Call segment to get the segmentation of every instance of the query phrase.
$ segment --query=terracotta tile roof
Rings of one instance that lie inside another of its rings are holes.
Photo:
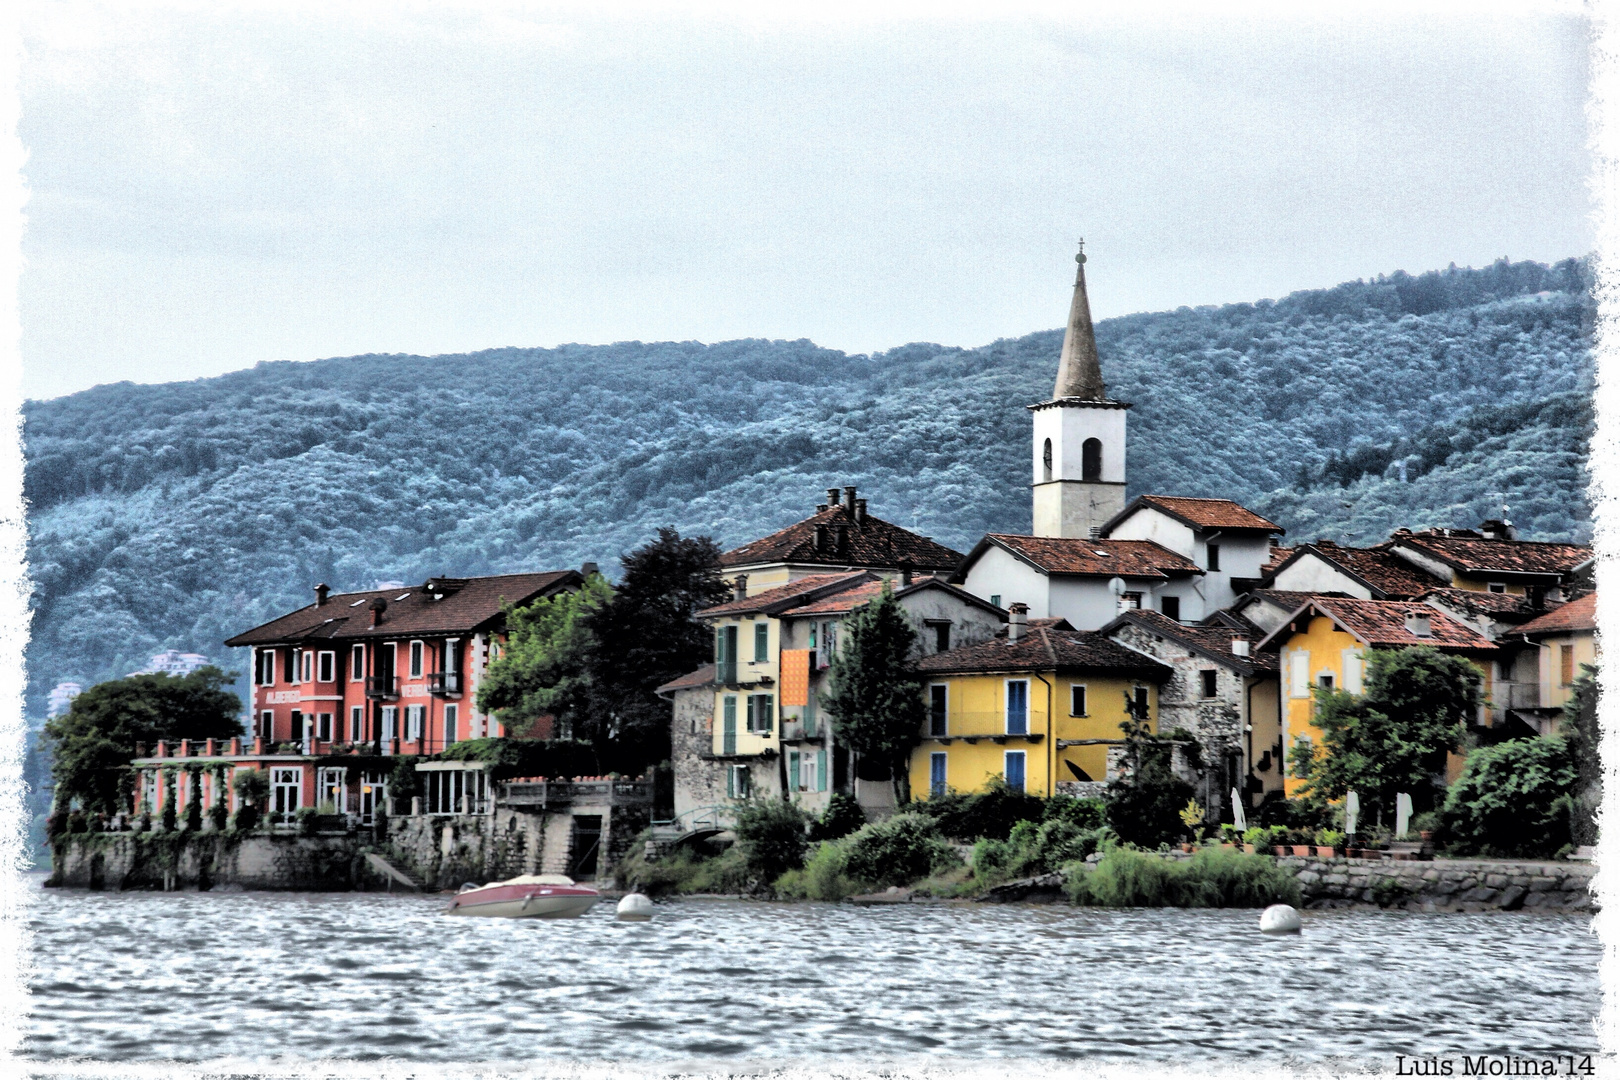
[[[1101,577],[1156,578],[1196,575],[1204,573],[1193,561],[1153,541],[1047,537],[1039,537],[1009,534],[988,534],[975,549],[972,559],[991,543],[997,544],[1049,574],[1063,574]]]
[[[1268,575],[1274,570],[1288,560],[1296,549],[1282,546],[1273,546],[1270,550],[1267,561],[1263,564],[1261,569],[1262,575]]]
[[[1101,671],[1161,680],[1169,676],[1172,669],[1158,661],[1121,645],[1096,632],[1063,631],[1047,626],[1032,626],[1018,642],[1010,642],[1004,637],[931,655],[918,661],[917,671],[930,675],[1031,671]]]
[[[712,686],[715,680],[716,665],[709,664],[660,686],[656,688],[655,693],[661,695],[687,689],[699,689]]]
[[[1389,543],[1370,548],[1346,547],[1324,539],[1312,544],[1303,545],[1295,549],[1291,562],[1312,554],[1336,566],[1381,594],[1377,599],[1411,599],[1444,583],[1389,550]],[[1268,579],[1275,576],[1276,571],[1268,572]]]
[[[1097,632],[1110,636],[1122,625],[1130,623],[1175,642],[1228,667],[1246,674],[1264,670],[1277,670],[1276,654],[1257,654],[1252,647],[1265,635],[1255,629],[1238,634],[1232,627],[1217,625],[1185,625],[1157,611],[1138,609],[1125,612]],[[1239,635],[1251,643],[1250,655],[1240,656],[1232,652],[1232,640]]]
[[[795,606],[782,613],[788,617],[848,613],[878,597],[881,593],[885,583],[880,579],[858,583],[800,606]],[[898,598],[929,589],[943,590],[970,604],[988,611],[1001,613],[1002,609],[949,583],[942,577],[928,576],[914,581],[908,586],[902,586],[897,582],[888,582]]]
[[[1495,644],[1477,632],[1433,607],[1408,601],[1369,600],[1318,596],[1308,601],[1296,615],[1315,613],[1325,615],[1361,641],[1373,647],[1397,647],[1428,646],[1450,651],[1493,653],[1499,651]],[[1280,627],[1261,643],[1260,649],[1279,649],[1293,634],[1294,619]],[[1428,616],[1430,631],[1429,636],[1417,636],[1406,627],[1406,615],[1414,610]]]
[[[1313,598],[1320,596],[1341,596],[1346,594],[1334,592],[1318,593],[1284,590],[1259,589],[1249,592],[1247,596],[1267,601],[1291,611],[1296,609]]]
[[[1470,576],[1494,573],[1564,575],[1593,557],[1592,547],[1585,545],[1437,535],[1433,532],[1415,533],[1396,532],[1389,544],[1407,547],[1445,563]]]
[[[326,639],[351,640],[472,632],[501,625],[503,603],[519,605],[578,586],[583,579],[577,570],[501,575],[459,579],[433,579],[422,585],[330,595],[324,605],[312,604],[228,639],[225,644],[232,647],[289,643]],[[380,625],[371,626],[370,601],[383,599],[387,605]],[[429,586],[439,582],[442,599],[434,600]]]
[[[1597,629],[1595,614],[1596,593],[1591,593],[1578,599],[1567,602],[1519,628],[1518,632],[1524,634],[1550,634],[1580,631],[1593,631]]]
[[[706,618],[755,613],[771,613],[811,601],[825,595],[863,583],[880,581],[876,575],[864,569],[845,573],[813,575],[737,600],[729,601],[697,612],[697,617]]]
[[[723,568],[765,563],[787,563],[887,569],[900,569],[905,562],[921,573],[949,573],[961,560],[963,555],[932,540],[868,514],[857,522],[843,505],[831,507],[775,533],[722,554],[720,561]],[[824,526],[825,549],[816,550],[817,526]],[[839,537],[844,536],[844,546],[839,546]]]
[[[1201,529],[1254,530],[1280,533],[1285,532],[1281,527],[1231,500],[1215,498],[1196,498],[1144,495],[1134,500],[1133,504],[1106,525],[1103,530],[1105,537],[1114,522],[1121,520],[1139,506],[1153,507],[1191,526]]]
[[[1484,615],[1500,621],[1517,621],[1534,617],[1545,609],[1534,607],[1527,597],[1512,594],[1453,588],[1431,589],[1417,598],[1422,601],[1439,603],[1450,609],[1464,612],[1470,615]]]

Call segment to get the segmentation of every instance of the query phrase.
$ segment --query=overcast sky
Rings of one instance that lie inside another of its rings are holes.
[[[1186,16],[1123,21],[1043,16],[744,21],[733,18],[441,9],[383,16],[332,4],[299,10],[110,10],[70,4],[38,8],[26,23],[22,131],[30,195],[21,292],[25,394],[47,398],[113,380],[163,381],[212,375],[271,359],[662,339],[801,338],[860,353],[923,340],[971,346],[1063,323],[1076,238],[1084,234],[1096,316],[1274,296],[1383,272],[1582,255],[1593,246],[1586,123],[1587,27],[1568,9],[1493,18],[1431,11],[1350,21]]]

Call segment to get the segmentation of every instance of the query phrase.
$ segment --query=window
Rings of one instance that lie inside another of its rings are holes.
[[[750,788],[750,774],[746,765],[732,765],[727,768],[727,798],[747,798]]]
[[[1085,685],[1071,685],[1071,705],[1070,716],[1083,717],[1087,715],[1087,689]]]
[[[1012,792],[1021,793],[1025,791],[1025,751],[1006,751],[1004,757],[1004,775],[1007,786]]]
[[[1097,481],[1101,480],[1103,468],[1103,450],[1101,441],[1096,438],[1091,438],[1084,441],[1082,445],[1082,481]]]
[[[1220,545],[1211,543],[1206,545],[1206,569],[1216,571],[1220,570]]]
[[[1134,704],[1138,717],[1145,720],[1149,717],[1149,692],[1147,686],[1135,686],[1134,691]]]
[[[382,717],[382,732],[381,737],[384,742],[390,742],[397,737],[397,720],[398,710],[397,706],[385,706],[381,709]]]
[[[1167,617],[1180,622],[1180,598],[1175,596],[1163,596],[1160,601],[1162,613]]]
[[[1044,440],[1043,453],[1043,467],[1042,478],[1044,482],[1050,482],[1053,478],[1053,451],[1052,442],[1049,438]]]
[[[1490,582],[1487,586],[1488,592],[1501,594],[1506,592],[1506,587],[1504,583],[1496,582]]]
[[[313,681],[314,673],[314,653],[310,651],[303,651],[301,654],[301,667],[300,682],[309,682]]]
[[[298,682],[298,654],[296,649],[288,649],[284,656],[284,680],[289,683]]]
[[[774,695],[748,695],[747,701],[746,730],[758,734],[768,734],[773,730],[774,708]]]
[[[1027,733],[1028,717],[1028,682],[1024,680],[1009,680],[1006,685],[1006,705],[1005,732],[1011,735],[1023,735]]]
[[[1309,658],[1307,653],[1303,651],[1296,651],[1288,654],[1289,682],[1290,697],[1303,698],[1309,696],[1308,683],[1308,666]]]
[[[409,677],[418,679],[423,673],[423,656],[424,646],[422,641],[411,641],[409,647]]]
[[[302,770],[298,768],[272,768],[272,810],[285,814],[293,813],[301,807],[301,784]]]
[[[443,724],[444,728],[444,742],[447,746],[457,741],[458,708],[457,704],[446,704],[444,708]]]
[[[1200,671],[1201,681],[1201,697],[1207,699],[1216,697],[1218,688],[1217,671],[1213,669],[1204,669]]]
[[[317,682],[335,682],[335,652],[323,651],[317,655]]]
[[[341,767],[328,767],[319,769],[317,788],[317,805],[325,804],[331,807],[334,812],[342,813],[346,808],[346,769]]]
[[[363,721],[364,716],[363,707],[358,705],[350,707],[349,737],[351,741],[362,741]]]
[[[819,750],[816,754],[816,790],[824,793],[828,789],[827,751]]]
[[[291,714],[290,736],[291,740],[302,742],[306,736],[304,713],[298,710],[293,710]]]
[[[989,599],[989,602],[996,607],[1001,607],[1001,594],[992,594]]]
[[[317,714],[316,739],[323,742],[332,742],[332,727],[333,713],[326,712]]]
[[[768,662],[769,656],[769,633],[768,624],[764,622],[755,624],[754,633],[754,663],[761,663]]]
[[[1138,591],[1127,591],[1122,594],[1120,600],[1120,606],[1122,610],[1127,610],[1140,609],[1142,605],[1143,594]]]
[[[445,641],[441,667],[444,672],[450,674],[458,674],[462,671],[460,640],[452,638]]]
[[[274,713],[270,710],[265,710],[260,713],[260,721],[259,736],[267,740],[273,738],[273,727]]]
[[[351,649],[351,681],[362,681],[365,676],[365,649],[363,645],[356,644]]]
[[[722,702],[723,722],[723,735],[722,753],[728,755],[736,754],[737,722],[737,699],[735,695],[725,695]]]
[[[942,620],[931,620],[926,625],[933,630],[935,652],[944,652],[950,650],[951,622]]]
[[[421,739],[425,709],[424,705],[411,705],[406,707],[406,725],[405,740],[410,741],[417,741]]]
[[[787,754],[786,778],[789,791],[798,791],[805,790],[802,780],[801,771],[801,754],[796,751],[792,751]],[[807,754],[803,757],[808,758]]]
[[[1318,676],[1318,686],[1326,690],[1333,690],[1335,682],[1334,677],[1330,674],[1323,674]]]
[[[929,711],[929,736],[936,738],[946,737],[947,732],[947,716],[948,690],[946,685],[934,684],[929,687],[930,702]]]
[[[728,685],[736,683],[737,645],[737,627],[733,625],[717,628],[716,637],[717,682]]]
[[[929,789],[931,797],[941,797],[947,793],[947,752],[935,752],[930,754],[930,785]]]
[[[1575,680],[1574,673],[1574,657],[1575,651],[1573,645],[1558,645],[1559,669],[1559,686],[1564,687],[1572,686]]]
[[[255,682],[259,685],[273,685],[275,680],[275,651],[271,649],[260,649],[256,651]]]

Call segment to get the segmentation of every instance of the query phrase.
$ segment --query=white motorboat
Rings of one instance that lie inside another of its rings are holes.
[[[584,915],[600,898],[600,893],[593,888],[577,884],[566,875],[523,875],[504,881],[481,886],[464,885],[444,913],[448,915],[479,916],[513,918],[572,918]]]

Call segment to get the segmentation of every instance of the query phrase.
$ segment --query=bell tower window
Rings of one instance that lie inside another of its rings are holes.
[[[1044,441],[1043,454],[1043,482],[1050,482],[1053,478],[1053,453],[1052,442],[1049,438]]]
[[[1100,439],[1094,438],[1087,438],[1082,445],[1082,480],[1089,482],[1101,480],[1102,472],[1102,443]]]

